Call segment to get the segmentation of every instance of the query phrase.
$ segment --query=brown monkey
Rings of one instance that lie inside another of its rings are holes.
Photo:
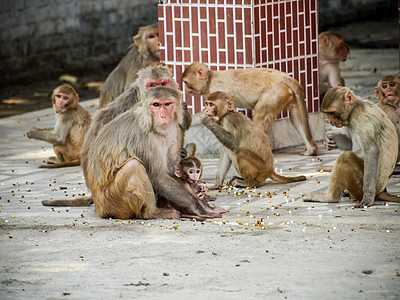
[[[379,100],[378,105],[387,115],[394,125],[396,129],[399,140],[399,153],[397,162],[400,162],[400,80],[398,77],[391,75],[384,77],[380,80],[375,88],[375,94],[377,99]],[[399,168],[396,168],[396,173],[400,172]]]
[[[86,184],[92,193],[96,213],[101,217],[111,217],[124,219],[133,218],[178,218],[180,214],[197,218],[214,217],[218,216],[221,210],[217,208],[207,208],[201,205],[196,197],[187,191],[170,176],[169,166],[174,166],[179,159],[181,146],[178,142],[181,131],[179,126],[182,116],[181,93],[172,88],[157,87],[149,90],[145,98],[131,109],[113,119],[101,129],[88,151],[82,165],[84,171]],[[168,201],[180,211],[156,207],[156,198],[154,192]]]
[[[207,97],[205,115],[202,116],[202,124],[210,129],[223,146],[221,150],[221,154],[215,189],[221,187],[232,162],[236,170],[243,178],[235,177],[229,184],[240,187],[251,186],[261,186],[268,177],[279,182],[285,183],[305,180],[306,176],[290,177],[284,177],[275,173],[273,169],[273,157],[268,137],[265,132],[247,117],[235,110],[235,106],[233,98],[224,92],[214,92]]]
[[[321,102],[326,92],[332,87],[340,86],[344,86],[345,84],[344,80],[341,76],[340,72],[339,65],[341,61],[346,61],[347,57],[349,53],[349,46],[345,42],[343,37],[339,34],[335,32],[331,31],[326,31],[319,34],[318,39],[319,44],[318,47],[319,89],[320,96]]]
[[[376,198],[382,200],[400,202],[400,198],[389,194],[385,190],[387,183],[396,163],[398,151],[398,139],[396,131],[386,114],[375,104],[357,97],[352,91],[344,87],[334,87],[327,92],[322,103],[322,111],[327,114],[329,122],[336,127],[344,127],[348,130],[346,134],[336,134],[332,136],[338,148],[345,151],[337,160],[331,175],[328,193],[316,194],[311,194],[304,198],[304,201],[329,202],[336,202],[340,201],[342,191],[346,189],[355,200],[359,201],[356,207],[372,206]],[[357,154],[352,150],[356,145],[358,149]]]
[[[27,137],[33,139],[42,140],[52,144],[55,153],[58,157],[51,157],[46,165],[41,165],[40,168],[54,168],[80,165],[80,153],[85,135],[89,128],[91,121],[91,114],[79,104],[79,96],[76,92],[73,87],[67,84],[63,84],[54,89],[51,97],[54,110],[56,114],[56,122],[54,128],[44,128],[42,129],[34,127],[27,132]]]
[[[175,80],[169,67],[162,63],[155,63],[138,72],[139,76],[135,83],[115,100],[104,108],[97,111],[94,116],[92,123],[87,134],[82,148],[81,155],[82,162],[87,161],[88,154],[101,128],[119,115],[130,109],[143,98],[145,98],[149,90],[155,87],[170,87],[180,93],[179,87]],[[93,204],[92,198],[83,197],[75,199],[45,200],[41,204],[48,206],[87,206]],[[187,111],[187,107],[184,102],[182,105],[183,111],[182,119],[179,117],[181,133],[178,137],[177,143],[183,147],[184,135],[185,131],[191,126],[191,114]],[[173,177],[173,164],[170,168],[169,174]],[[186,151],[182,147],[181,152],[181,156],[185,156]],[[85,170],[83,170],[86,177]]]
[[[186,157],[181,159],[175,166],[174,171],[177,181],[188,191],[196,195],[201,201],[206,202],[215,200],[209,196],[207,186],[199,185],[198,182],[202,175],[203,169],[201,161],[195,156],[196,144],[191,143],[186,146],[187,149],[189,146],[190,150],[186,152],[188,153]]]
[[[285,109],[289,109],[291,122],[303,140],[307,149],[302,155],[316,155],[318,147],[313,138],[309,124],[307,110],[304,99],[304,94],[303,90],[298,82],[287,74],[273,69],[254,68],[218,71],[212,71],[204,64],[196,62],[186,68],[182,76],[182,80],[186,85],[186,89],[189,94],[206,96],[217,91],[221,91],[230,95],[234,99],[236,106],[253,110],[253,118],[254,122],[267,132],[270,126],[274,121],[276,115]]]
[[[130,84],[134,82],[138,76],[137,72],[141,69],[146,67],[155,62],[159,61],[160,50],[158,26],[158,23],[147,26],[141,27],[138,32],[133,38],[134,42],[129,48],[126,54],[117,66],[109,75],[100,89],[99,108],[103,108],[126,90]]]

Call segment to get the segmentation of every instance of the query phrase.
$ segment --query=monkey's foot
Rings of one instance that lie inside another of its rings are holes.
[[[318,152],[318,148],[314,148],[311,150],[307,150],[298,154],[301,156],[316,156]]]
[[[170,208],[158,208],[154,215],[152,216],[155,218],[174,219],[178,219],[180,218],[180,214],[176,209]]]
[[[315,202],[330,203],[334,203],[339,202],[337,199],[337,201],[330,199],[326,193],[311,193],[304,196],[303,197],[303,202]]]
[[[235,176],[236,177],[234,177],[229,181],[229,185],[232,186],[240,188],[245,188],[249,186],[249,185],[243,178]]]
[[[59,162],[57,158],[58,157],[52,156],[51,157],[50,156],[46,162],[48,164],[55,164]]]
[[[355,206],[356,208],[360,208],[369,207],[374,205],[374,200],[370,201],[372,200],[368,200],[362,199],[362,201],[358,202]]]

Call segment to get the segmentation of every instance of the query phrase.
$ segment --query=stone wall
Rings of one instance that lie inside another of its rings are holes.
[[[0,0],[0,69],[2,74],[0,78],[0,84],[31,77],[47,77],[60,72],[69,72],[79,70],[89,71],[98,69],[103,64],[111,61],[118,61],[132,41],[132,37],[141,26],[157,22],[157,8],[158,0],[68,0]]]

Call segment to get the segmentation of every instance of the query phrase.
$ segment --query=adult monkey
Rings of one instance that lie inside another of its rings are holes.
[[[134,43],[130,45],[128,51],[113,71],[109,75],[100,89],[99,108],[103,108],[126,90],[130,84],[134,82],[138,76],[137,72],[141,69],[146,67],[155,62],[159,62],[160,48],[159,40],[158,23],[156,23],[151,25],[140,27],[138,33],[133,37]]]
[[[118,116],[103,127],[98,134],[87,154],[87,159],[83,160],[82,167],[84,171],[86,184],[91,191],[95,206],[96,213],[101,217],[111,217],[124,219],[133,218],[178,218],[180,214],[200,219],[217,216],[225,209],[202,206],[195,195],[188,192],[174,179],[170,175],[170,167],[176,164],[180,156],[180,146],[177,142],[178,138],[181,133],[179,126],[182,116],[181,93],[171,88],[157,87],[149,90],[145,98],[131,109]],[[179,212],[175,209],[157,208],[155,193],[168,200]]]
[[[235,106],[233,98],[224,92],[214,92],[207,97],[206,104],[206,110],[201,121],[203,125],[210,129],[223,146],[217,174],[215,189],[221,187],[232,162],[235,168],[243,178],[236,177],[230,181],[230,185],[241,187],[252,186],[258,187],[264,183],[267,177],[282,183],[286,183],[306,180],[306,176],[290,177],[286,177],[276,174],[273,169],[273,157],[268,136],[265,132],[247,117],[235,110]]]
[[[318,34],[318,58],[319,80],[319,89],[321,102],[326,92],[332,87],[341,86],[345,85],[344,79],[341,77],[340,70],[339,66],[340,62],[346,61],[347,57],[349,53],[349,46],[345,42],[344,38],[339,34],[335,32],[331,31],[326,31]]]
[[[84,138],[88,130],[91,123],[91,114],[79,104],[79,96],[73,87],[67,84],[63,84],[55,88],[51,96],[52,103],[56,116],[55,128],[39,128],[33,127],[26,133],[28,138],[33,139],[42,140],[52,144],[56,157],[51,157],[47,162],[47,164],[39,166],[39,168],[55,168],[73,166],[80,166],[80,153]]]
[[[379,100],[378,105],[388,116],[394,125],[396,129],[399,140],[399,153],[397,161],[398,163],[400,160],[400,80],[397,76],[389,75],[385,76],[380,80],[375,88],[375,94],[377,99]],[[400,167],[396,165],[395,172],[396,174],[400,173]]]
[[[348,190],[351,197],[358,201],[357,207],[372,206],[375,198],[386,201],[400,202],[400,198],[387,193],[385,189],[396,163],[398,151],[398,138],[395,128],[387,116],[378,106],[371,102],[358,98],[350,89],[343,87],[334,87],[327,92],[322,103],[322,111],[327,114],[329,122],[334,126],[347,128],[348,134],[336,134],[332,137],[338,148],[345,151],[338,158],[331,175],[328,193],[310,194],[305,197],[303,201],[328,202],[340,202],[342,190]],[[352,151],[354,146],[358,146],[359,155]]]
[[[304,93],[300,85],[295,79],[284,73],[274,69],[256,68],[241,69],[218,71],[212,71],[203,63],[195,62],[186,68],[182,75],[182,79],[186,86],[186,90],[189,94],[207,96],[212,93],[218,91],[225,92],[233,98],[236,106],[253,110],[253,120],[267,132],[270,126],[274,121],[276,115],[285,109],[289,109],[290,115],[290,120],[292,124],[305,143],[307,150],[301,155],[316,155],[318,147],[313,138],[309,124],[307,110],[304,99]]]

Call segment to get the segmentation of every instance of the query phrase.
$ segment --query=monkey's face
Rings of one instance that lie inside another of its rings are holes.
[[[205,110],[205,114],[215,121],[217,121],[219,120],[218,113],[218,109],[217,105],[213,102],[208,100],[206,100],[205,104],[206,108]]]
[[[336,48],[336,54],[337,58],[341,61],[346,61],[347,57],[349,53],[349,47],[345,42],[343,38],[336,40],[337,45]]]
[[[183,77],[183,81],[185,85],[185,92],[189,94],[190,95],[201,95],[205,89],[206,85],[207,87],[207,82],[201,79],[198,79],[194,76],[191,75],[184,78]]]
[[[188,179],[187,177],[187,182],[191,184],[196,184],[199,180],[202,174],[202,170],[201,169],[194,166],[194,167],[189,168],[186,172]]]
[[[389,103],[394,101],[398,99],[398,89],[399,87],[398,82],[394,81],[382,81],[380,88],[382,95],[384,99],[380,99],[385,103],[389,102]]]
[[[331,109],[327,110],[322,111],[326,114],[331,125],[340,128],[348,125],[348,121],[347,120],[343,120],[341,115],[340,112],[334,109]]]
[[[52,97],[53,101],[53,105],[56,113],[59,114],[65,113],[70,107],[73,107],[74,101],[74,95],[70,94],[66,94],[61,92],[56,91],[53,95]]]
[[[153,115],[153,119],[155,124],[158,128],[164,129],[168,127],[172,123],[174,119],[173,116],[175,109],[175,101],[173,100],[167,100],[155,99],[150,102],[150,109]]]
[[[146,44],[147,44],[149,49],[152,53],[158,57],[160,56],[160,48],[159,35],[159,31],[155,29],[153,30],[149,30],[146,34],[145,38],[146,40]]]

